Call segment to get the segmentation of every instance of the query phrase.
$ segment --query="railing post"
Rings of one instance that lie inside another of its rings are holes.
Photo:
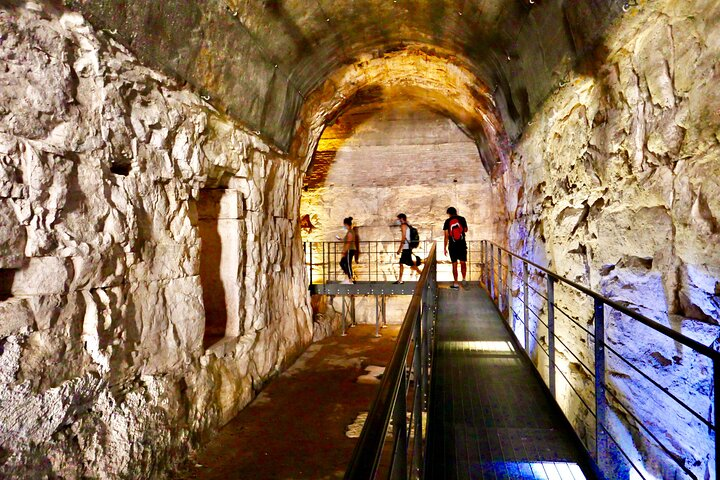
[[[428,303],[423,302],[423,308],[421,320],[422,324],[421,323],[422,352],[421,356],[422,360],[421,371],[423,398],[423,410],[427,410],[428,398],[429,348],[430,350],[430,332],[429,323],[430,309]],[[434,294],[434,289],[429,287],[430,296]]]
[[[484,240],[484,253],[483,264],[484,262],[483,269],[483,283],[485,288],[489,291],[489,246],[488,248],[489,242]]]
[[[342,336],[346,336],[347,335],[346,330],[346,311],[345,298],[342,294],[340,296],[342,303]]]
[[[375,282],[379,281],[378,259],[379,255],[379,246],[377,242],[378,241],[374,242],[375,250],[374,260],[375,268]],[[372,267],[369,268],[372,270]]]
[[[480,275],[479,282],[480,284],[484,284],[485,272],[485,258],[484,254],[485,246],[485,241],[481,239],[480,244]]]
[[[351,295],[350,298],[350,312],[352,320],[351,322],[351,326],[353,326],[357,325],[356,318],[356,310],[355,295]]]
[[[423,318],[426,316],[427,304],[423,301],[423,311],[417,316],[414,349],[414,358],[415,386],[413,409],[414,428],[413,443],[414,450],[413,455],[413,478],[422,478],[421,471],[422,466],[423,448],[422,416],[425,382],[423,377],[422,362],[422,328]]]
[[[507,323],[510,325],[513,318],[512,301],[512,293],[513,271],[512,267],[513,259],[512,255],[508,254],[508,263],[506,281],[506,294],[507,316]],[[514,325],[512,325],[513,334],[514,332]]]
[[[554,398],[556,396],[555,347],[555,317],[554,294],[554,279],[551,275],[547,274],[548,323],[548,341],[549,363],[549,374],[548,379],[550,392]]]
[[[497,264],[498,272],[498,278],[497,287],[495,292],[496,298],[496,302],[498,306],[498,310],[502,313],[502,307],[503,307],[502,303],[503,297],[501,292],[504,290],[504,284],[502,274],[502,251],[499,247],[497,250],[498,254],[498,260]]]
[[[387,296],[383,295],[381,297],[381,309],[382,323],[382,327],[380,328],[385,328],[387,323],[386,318],[386,300]]]
[[[380,312],[379,299],[379,295],[375,295],[376,317],[376,324],[375,337],[380,337]]]
[[[393,424],[395,444],[392,467],[390,479],[407,479],[407,419],[406,392],[407,372],[404,367],[401,371],[397,396],[394,406],[393,417]]]
[[[529,302],[528,279],[528,264],[523,260],[523,312],[524,334],[524,346],[527,353],[530,354],[530,344],[529,340],[530,336],[529,325]]]
[[[720,393],[718,389],[720,386],[720,359],[716,356],[713,360],[713,383],[714,405],[714,432],[715,454],[715,477],[717,478],[720,473],[720,444],[718,428],[720,421]]]
[[[605,363],[606,365],[604,340],[605,334],[605,325],[604,304],[601,300],[596,298],[594,305],[594,330],[595,342],[594,346],[595,362],[595,388],[596,426],[596,462],[600,472],[608,472],[607,466],[610,460],[608,456],[608,438],[605,428],[607,417],[607,401],[605,393],[606,388],[605,377]]]
[[[329,280],[327,276],[326,268],[325,255],[325,246],[326,242],[322,242],[322,250],[321,261],[322,265],[321,270],[322,274],[322,284],[325,285],[328,281]]]
[[[490,289],[489,287],[490,298],[494,301],[495,282],[494,265],[494,247],[492,243],[489,244],[490,248]]]

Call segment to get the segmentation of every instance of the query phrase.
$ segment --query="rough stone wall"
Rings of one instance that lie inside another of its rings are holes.
[[[720,100],[717,59],[720,55],[720,6],[716,1],[650,1],[632,9],[608,35],[593,59],[583,64],[564,80],[530,123],[515,150],[505,178],[508,210],[513,218],[509,232],[510,246],[560,273],[709,346],[720,339]],[[638,382],[629,367],[612,356],[608,358],[610,390],[630,405],[630,412],[647,423],[652,432],[665,442],[677,462],[660,450],[645,433],[639,434],[627,412],[613,409],[612,433],[643,463],[650,474],[662,478],[685,478],[677,463],[684,464],[700,478],[715,478],[707,429],[646,382]],[[620,315],[608,314],[607,338],[630,360],[701,413],[711,412],[712,370],[707,361]],[[556,294],[559,303],[591,327],[592,304],[564,289]],[[592,366],[592,340],[566,322],[560,329],[586,364]],[[586,400],[592,400],[592,382],[575,359],[566,355],[559,361],[576,386],[586,391]],[[573,423],[582,431],[592,420],[570,393],[562,401],[576,416]],[[544,363],[543,354],[537,351],[537,362]]]
[[[297,219],[301,171],[262,141],[225,119],[190,91],[140,64],[120,45],[93,31],[78,14],[58,12],[47,4],[28,2],[22,7],[0,6],[0,477],[144,478],[165,476],[165,469],[183,460],[202,438],[230,418],[253,397],[254,392],[312,340],[312,327]],[[236,216],[242,223],[242,265],[238,265],[237,283],[241,290],[242,336],[227,337],[207,350],[202,347],[205,321],[199,265],[203,258],[196,201],[203,187],[227,188],[239,192]]]

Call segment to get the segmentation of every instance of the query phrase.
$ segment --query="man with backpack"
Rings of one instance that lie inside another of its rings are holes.
[[[457,263],[460,262],[463,285],[465,284],[466,274],[467,246],[465,238],[465,234],[468,230],[467,223],[465,218],[457,214],[457,210],[453,207],[449,207],[446,211],[449,217],[445,222],[443,227],[444,233],[444,249],[445,255],[449,255],[452,263],[452,267],[454,282],[451,288],[455,289],[459,289],[458,278]]]
[[[401,230],[400,242],[397,253],[401,255],[399,262],[400,266],[399,277],[395,284],[400,284],[404,283],[402,279],[405,264],[419,275],[421,272],[417,266],[421,264],[419,257],[415,256],[415,260],[413,260],[412,250],[419,246],[419,234],[416,228],[415,228],[407,222],[407,216],[403,213],[399,213],[397,217]]]

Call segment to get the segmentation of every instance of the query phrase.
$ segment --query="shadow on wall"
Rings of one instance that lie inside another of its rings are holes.
[[[200,191],[197,207],[197,227],[201,239],[200,260],[200,274],[206,318],[203,344],[206,349],[224,338],[233,338],[242,335],[242,296],[241,279],[243,278],[245,225],[244,220],[242,194],[238,190],[230,188],[208,188]]]
[[[304,190],[326,186],[327,178],[338,151],[357,131],[360,127],[377,114],[382,112],[382,109],[368,109],[356,108],[366,105],[380,104],[384,100],[382,87],[374,86],[359,91],[346,101],[345,105],[341,108],[328,120],[305,176]],[[346,111],[350,114],[343,115]]]
[[[0,302],[7,300],[12,297],[11,291],[16,270],[14,269],[6,269],[0,268]]]
[[[200,277],[203,293],[203,303],[205,307],[205,327],[203,341],[203,347],[206,349],[224,337],[227,323],[227,306],[225,302],[225,290],[221,276],[222,242],[219,229],[219,218],[220,206],[219,202],[208,201],[212,195],[210,190],[201,190],[198,205],[198,229],[201,240],[200,259]]]

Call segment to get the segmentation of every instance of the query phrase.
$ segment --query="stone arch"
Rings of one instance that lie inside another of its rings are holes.
[[[509,147],[499,111],[495,104],[492,90],[473,70],[468,62],[461,57],[439,48],[421,44],[410,44],[393,49],[360,55],[354,63],[343,66],[327,77],[325,81],[306,97],[298,118],[294,140],[291,147],[291,157],[297,159],[302,170],[306,170],[326,124],[336,118],[367,90],[379,89],[386,95],[405,95],[441,112],[455,121],[476,142],[485,168],[496,179],[503,170],[508,156]]]

